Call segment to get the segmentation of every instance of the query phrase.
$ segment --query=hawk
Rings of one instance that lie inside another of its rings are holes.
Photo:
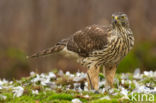
[[[104,74],[108,85],[112,87],[113,87],[113,82],[116,71],[117,66],[120,62],[128,53],[132,48],[134,44],[134,38],[133,33],[130,27],[127,15],[123,13],[119,12],[112,14],[112,21],[110,25],[94,25],[88,26],[83,29],[76,32],[74,34],[67,38],[62,40],[54,45],[53,47],[46,49],[34,54],[28,58],[30,58],[37,57],[45,55],[52,54],[58,52],[64,52],[67,54],[71,54],[77,57],[79,63],[88,68],[87,74],[88,86],[91,89],[98,90],[99,86],[98,87],[100,67],[103,67]]]

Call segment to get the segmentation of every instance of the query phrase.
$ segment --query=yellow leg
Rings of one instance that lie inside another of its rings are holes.
[[[90,68],[87,72],[88,77],[87,75],[88,87],[88,89],[92,89],[97,90],[99,89],[99,84],[98,86],[99,82],[99,68],[98,68],[92,67],[94,68]]]
[[[114,66],[110,68],[104,68],[104,71],[106,79],[108,85],[112,88],[114,87],[113,84],[114,78],[116,71],[116,66]]]

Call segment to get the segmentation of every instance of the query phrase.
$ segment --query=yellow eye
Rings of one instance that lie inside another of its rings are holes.
[[[125,16],[121,16],[122,19],[125,19]]]

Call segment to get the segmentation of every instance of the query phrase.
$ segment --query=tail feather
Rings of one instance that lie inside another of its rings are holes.
[[[43,56],[51,54],[58,52],[60,52],[62,50],[64,50],[62,49],[66,46],[62,45],[55,45],[55,46],[44,50],[37,52],[39,53],[34,53],[33,55],[25,57],[28,58],[26,59],[33,58]]]

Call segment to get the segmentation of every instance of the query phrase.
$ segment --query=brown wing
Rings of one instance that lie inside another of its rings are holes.
[[[72,38],[68,41],[67,45],[67,49],[69,50],[77,53],[81,56],[85,57],[89,56],[89,53],[95,50],[99,50],[103,49],[105,45],[106,45],[108,41],[107,39],[108,35],[108,30],[109,32],[110,27],[106,27],[95,25],[91,25],[93,26],[89,26],[84,29],[79,31],[74,34]]]

